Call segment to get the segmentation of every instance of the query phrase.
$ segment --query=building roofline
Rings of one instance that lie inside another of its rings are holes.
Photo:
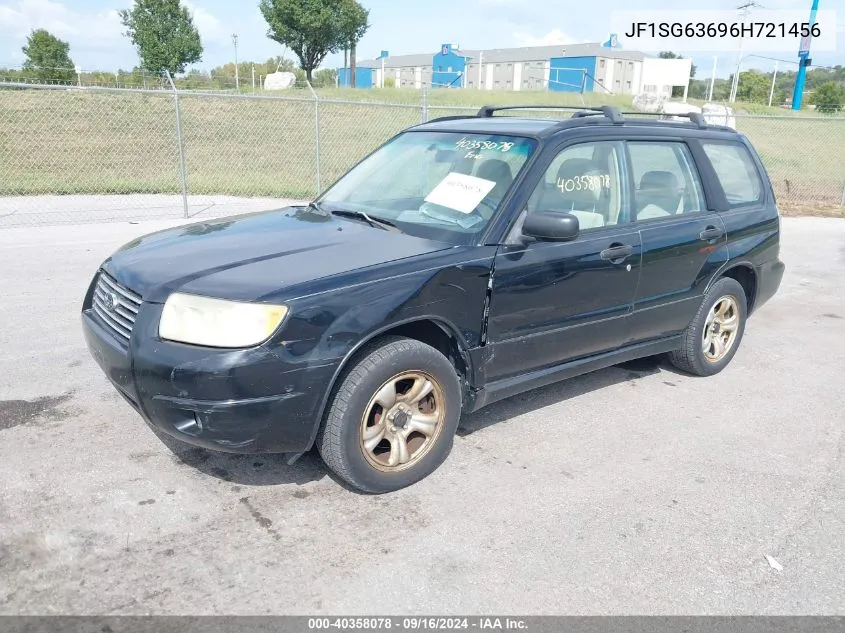
[[[483,57],[483,62],[496,63],[543,61],[554,58],[569,57],[603,57],[613,59],[641,60],[647,58],[656,57],[640,51],[606,47],[598,42],[486,49],[470,49],[464,50],[452,49],[453,55],[465,57],[470,64]],[[430,53],[419,53],[391,56],[384,59],[384,68],[399,68],[429,66],[438,52],[434,51]],[[382,68],[382,59],[368,59],[358,62],[358,67],[375,68]]]

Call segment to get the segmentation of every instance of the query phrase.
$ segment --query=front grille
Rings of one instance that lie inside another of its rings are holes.
[[[117,334],[119,338],[128,341],[142,301],[141,297],[118,282],[104,272],[101,272],[96,283],[92,306],[94,312],[104,324]]]

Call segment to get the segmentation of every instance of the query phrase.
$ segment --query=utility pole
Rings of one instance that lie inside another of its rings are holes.
[[[234,47],[235,59],[235,74],[236,90],[239,90],[239,81],[238,58],[237,54],[238,38],[238,34],[232,34],[232,39]]]
[[[810,62],[809,56],[810,46],[812,36],[811,34],[801,40],[801,46],[799,50],[799,66],[793,93],[792,105],[792,109],[796,111],[801,109],[801,105],[805,83],[806,69]],[[815,23],[816,15],[818,8],[819,0],[813,0],[809,21],[809,25],[811,29]]]
[[[255,90],[255,69],[254,64],[252,64],[251,69],[252,89],[254,93]]]
[[[713,61],[713,65],[708,95],[708,101],[712,101],[713,98],[714,84],[716,76],[718,57],[714,55]]]
[[[729,99],[730,102],[735,102],[737,94],[738,88],[740,68],[743,58],[744,36],[741,32],[739,49],[736,68],[734,74],[731,91]],[[743,24],[744,26],[744,20],[748,15],[752,7],[761,6],[754,0],[752,0],[736,8],[742,12]]]
[[[774,72],[769,97],[768,104],[771,108],[774,92],[778,69],[778,61],[775,61]]]

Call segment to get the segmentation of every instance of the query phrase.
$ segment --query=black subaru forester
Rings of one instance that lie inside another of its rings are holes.
[[[404,131],[373,152],[311,204],[182,226],[141,237],[124,246],[102,264],[83,301],[82,322],[89,349],[115,387],[151,426],[188,444],[228,452],[303,454],[315,444],[328,467],[358,490],[385,493],[412,484],[434,471],[448,455],[461,415],[523,391],[638,357],[665,354],[681,369],[703,377],[722,371],[738,350],[748,317],[776,293],[785,269],[779,258],[780,217],[767,172],[747,139],[733,129],[709,125],[694,112],[681,122],[627,117],[614,108],[581,109],[562,121],[495,115],[504,108],[485,107],[475,116],[441,118]]]

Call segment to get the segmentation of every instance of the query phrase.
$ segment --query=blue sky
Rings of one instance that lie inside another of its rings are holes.
[[[634,5],[624,0],[592,0],[582,3],[569,0],[361,0],[370,11],[371,27],[359,46],[359,58],[375,57],[383,48],[393,54],[436,52],[442,42],[457,44],[466,49],[601,41],[607,38],[610,27],[610,12],[614,10],[667,9],[676,5],[675,0],[638,0]],[[133,67],[137,62],[136,53],[123,33],[116,11],[131,5],[131,0],[0,0],[0,65],[13,66],[23,63],[22,45],[31,28],[45,28],[71,43],[71,57],[85,69],[113,70]],[[266,24],[257,7],[259,0],[183,0],[193,13],[206,48],[200,68],[210,68],[233,60],[232,33],[239,35],[238,56],[240,60],[263,60],[276,54],[293,55],[266,37]],[[821,9],[839,9],[836,53],[813,53],[814,64],[821,65],[845,64],[845,4],[840,0],[821,0]],[[798,9],[809,13],[810,0],[760,0],[765,9]],[[693,57],[699,68],[698,77],[710,76],[714,53],[700,52],[688,53],[676,47],[676,52]],[[722,51],[719,55],[717,74],[726,77],[736,62],[736,53]],[[740,0],[709,0],[709,9],[734,9]],[[757,67],[768,71],[774,65],[771,61],[749,58],[742,68]],[[323,66],[336,67],[343,61],[342,54],[329,57]],[[790,60],[796,59],[795,54],[783,53],[765,55]]]

